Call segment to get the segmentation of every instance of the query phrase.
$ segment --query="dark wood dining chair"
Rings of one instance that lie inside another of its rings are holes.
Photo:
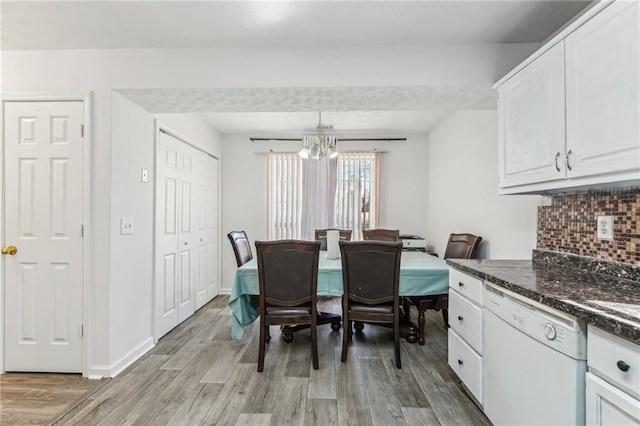
[[[244,264],[253,258],[249,241],[245,231],[231,231],[227,236],[231,243],[235,256],[238,268]]]
[[[321,250],[327,250],[327,231],[334,230],[339,231],[339,239],[346,241],[351,241],[352,235],[352,230],[330,229],[315,229],[315,240],[320,241],[321,243]]]
[[[312,360],[313,368],[318,370],[317,329],[317,284],[320,243],[316,241],[282,240],[275,241],[255,241],[258,267],[260,326],[258,372],[263,372],[267,337],[269,325],[304,324],[310,325]]]
[[[238,267],[243,265],[253,259],[251,248],[248,238],[245,231],[231,231],[227,236],[231,243]],[[251,301],[253,305],[259,309],[259,301],[257,297],[251,295]],[[267,328],[266,341],[269,344],[271,337],[268,329]]]
[[[400,241],[399,234],[399,230],[381,229],[370,229],[368,230],[363,230],[362,232],[364,240],[372,240],[383,241],[396,242]]]
[[[393,331],[395,362],[396,368],[401,368],[400,350],[399,295],[400,262],[402,250],[402,242],[368,241],[362,241],[350,242],[340,241],[343,282],[343,314],[344,328],[341,361],[346,362],[347,357],[348,343],[351,333],[353,321],[358,321],[377,324],[391,324]]]
[[[405,317],[408,319],[410,312],[410,305],[413,304],[418,308],[418,343],[423,346],[425,342],[424,334],[425,322],[424,314],[427,309],[441,310],[445,327],[449,327],[448,316],[448,293],[444,294],[423,296],[405,296],[403,300],[403,308]],[[477,258],[477,253],[482,237],[467,233],[452,233],[449,237],[445,251],[444,258],[467,259],[473,259]]]

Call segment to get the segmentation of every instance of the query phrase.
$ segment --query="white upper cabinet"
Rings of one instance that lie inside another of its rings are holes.
[[[506,187],[565,178],[564,160],[565,156],[565,127],[564,112],[565,108],[564,87],[564,56],[563,43],[558,43],[500,87],[498,101],[500,142],[499,159],[500,187]]]
[[[621,171],[640,169],[639,95],[640,87],[640,70],[638,56],[640,43],[638,2],[621,1],[608,7],[566,38],[565,47],[566,54],[567,156],[570,177],[588,176]]]
[[[515,193],[542,193],[594,187],[634,185],[640,184],[640,84],[639,33],[640,7],[638,1],[620,1],[599,3],[555,37],[551,41],[494,86],[498,91],[499,167],[499,192],[504,194]]]

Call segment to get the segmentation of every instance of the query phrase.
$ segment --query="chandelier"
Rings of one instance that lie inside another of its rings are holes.
[[[332,158],[337,157],[338,153],[336,147],[336,137],[332,135],[327,135],[324,130],[331,130],[334,126],[324,125],[321,120],[321,112],[319,112],[319,121],[316,127],[316,133],[312,135],[307,135],[303,136],[303,147],[298,153],[302,159],[312,159],[319,160],[325,157]]]

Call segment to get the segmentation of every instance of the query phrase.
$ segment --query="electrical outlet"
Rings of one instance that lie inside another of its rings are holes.
[[[597,216],[597,235],[598,239],[605,240],[613,240],[613,216]]]
[[[141,180],[143,183],[147,183],[148,181],[148,170],[144,168],[142,168],[141,171]]]

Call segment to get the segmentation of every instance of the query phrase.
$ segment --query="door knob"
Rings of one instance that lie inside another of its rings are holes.
[[[3,247],[1,252],[4,254],[15,255],[17,252],[17,248],[14,246],[10,246],[6,247]]]

